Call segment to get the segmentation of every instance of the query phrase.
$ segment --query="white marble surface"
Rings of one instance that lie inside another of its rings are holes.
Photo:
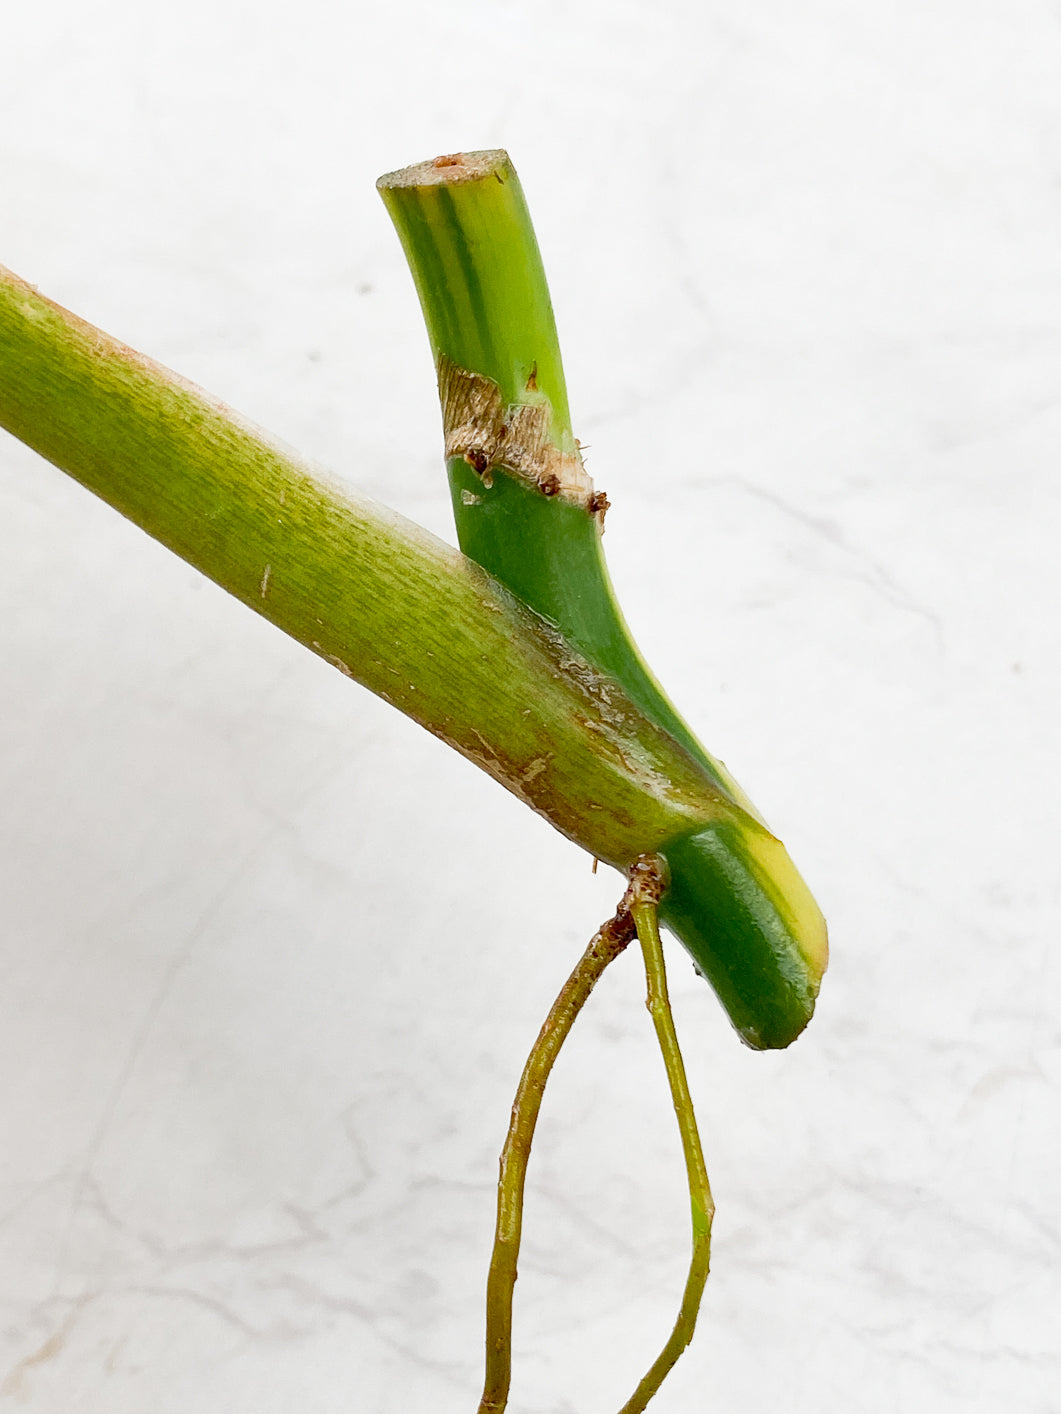
[[[0,111],[0,259],[68,306],[187,374],[357,485],[449,536],[430,363],[411,284],[372,182],[381,171],[456,147],[508,146],[523,174],[553,284],[577,424],[613,506],[606,545],[623,604],[653,665],[712,750],[723,755],[784,837],[829,914],[835,956],[814,1025],[789,1053],[760,1057],[739,1047],[712,996],[673,949],[673,986],[719,1208],[714,1269],[697,1340],[655,1406],[659,1414],[1006,1414],[1061,1411],[1058,637],[1061,405],[1061,5],[1040,0],[821,0],[392,4],[39,2],[4,9]],[[45,1414],[383,1414],[474,1409],[496,1155],[520,1061],[551,995],[618,887],[483,776],[230,600],[6,436],[0,443],[0,950],[0,1409]],[[609,975],[554,1079],[534,1165],[518,1304],[514,1413],[584,1414],[618,1408],[670,1326],[684,1272],[686,1223],[679,1155],[632,955]]]

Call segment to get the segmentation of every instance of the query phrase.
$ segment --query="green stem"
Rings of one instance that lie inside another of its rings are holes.
[[[264,617],[461,751],[595,856],[623,870],[639,853],[696,824],[727,817],[731,810],[701,770],[613,685],[581,660],[571,646],[479,568],[402,517],[323,480],[209,395],[44,298],[32,287],[0,266],[0,423]]]
[[[729,808],[706,828],[682,832],[659,846],[673,880],[661,913],[715,989],[743,1039],[757,1048],[785,1046],[807,1025],[828,955],[824,919],[789,856],[721,763],[707,753],[661,691],[634,644],[616,603],[601,547],[602,500],[585,473],[573,434],[554,320],[545,275],[520,183],[506,153],[495,151],[453,155],[387,175],[377,184],[403,244],[419,295],[438,372],[453,507],[461,549],[559,630],[589,662],[621,686],[635,704],[695,760]],[[666,494],[660,467],[646,467],[645,480]],[[702,622],[703,605],[687,605],[690,625]]]
[[[709,1269],[711,1227],[715,1211],[689,1087],[670,1005],[663,952],[657,924],[658,896],[644,890],[632,901],[631,910],[644,958],[648,990],[647,1003],[663,1056],[680,1132],[690,1194],[692,1222],[692,1256],[678,1317],[669,1340],[629,1401],[622,1408],[619,1414],[641,1414],[692,1338]]]
[[[501,1414],[507,1404],[511,1375],[512,1303],[521,1238],[525,1183],[532,1142],[548,1076],[576,1018],[605,969],[623,951],[635,935],[628,889],[614,917],[599,929],[554,1002],[525,1065],[512,1108],[510,1125],[501,1154],[495,1239],[488,1276],[486,1310],[486,1353],[484,1387],[478,1414]]]
[[[556,328],[544,269],[521,184],[506,152],[458,154],[385,175],[377,184],[404,247],[421,302],[435,359],[484,376],[498,386],[502,407],[533,406],[543,410],[548,435],[561,455],[578,460]],[[635,647],[614,595],[601,548],[599,515],[587,514],[586,497],[544,496],[523,478],[497,474],[487,486],[464,454],[447,460],[460,547],[551,622],[596,666],[623,683],[633,700],[698,759],[722,791],[732,795],[740,788],[705,751],[671,705]]]

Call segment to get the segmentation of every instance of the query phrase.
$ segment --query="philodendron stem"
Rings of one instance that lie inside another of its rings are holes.
[[[637,650],[618,607],[604,561],[601,540],[606,499],[587,474],[572,427],[557,335],[545,274],[519,179],[505,151],[452,154],[387,174],[377,184],[400,236],[419,295],[437,370],[452,505],[461,549],[559,630],[584,658],[609,677],[695,760],[728,808],[723,818],[658,845],[673,880],[662,907],[663,922],[680,938],[718,994],[744,1041],[760,1049],[789,1045],[811,1016],[827,955],[825,925],[817,906],[780,841],[774,837],[725,767],[705,750],[666,697]],[[653,464],[643,467],[643,486],[665,497],[668,468]],[[682,608],[692,634],[705,622],[705,605],[692,600]],[[698,452],[702,433],[690,427],[690,444]]]
[[[709,1272],[711,1227],[715,1211],[692,1101],[669,1000],[664,958],[658,926],[658,898],[645,891],[631,903],[631,911],[644,958],[648,988],[647,1003],[665,1062],[674,1108],[678,1121],[689,1186],[692,1220],[692,1252],[689,1271],[679,1314],[671,1335],[659,1356],[619,1414],[641,1414],[693,1336],[702,1295]]]
[[[644,855],[631,868],[630,882],[614,916],[596,933],[553,1004],[523,1070],[512,1109],[510,1124],[501,1154],[495,1237],[487,1284],[485,1379],[478,1414],[500,1414],[506,1408],[511,1380],[512,1303],[520,1244],[526,1176],[532,1143],[547,1079],[575,1020],[605,969],[637,935],[641,942],[648,984],[648,1004],[664,1059],[681,1134],[693,1213],[693,1248],[691,1264],[678,1320],[668,1342],[620,1414],[641,1414],[692,1337],[709,1266],[711,1225],[714,1209],[693,1108],[670,1007],[656,911],[666,883],[666,866],[658,856]]]
[[[204,391],[73,315],[0,266],[0,424],[250,607],[465,754],[594,856],[625,870],[631,859],[671,837],[731,814],[702,770],[614,684],[581,660],[575,649],[476,565],[403,517],[323,478]]]

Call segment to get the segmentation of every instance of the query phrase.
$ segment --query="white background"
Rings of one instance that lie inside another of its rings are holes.
[[[1061,405],[1061,4],[1038,0],[727,0],[416,4],[39,2],[4,8],[0,100],[0,260],[64,304],[186,374],[354,484],[450,537],[430,358],[408,272],[372,183],[381,171],[458,148],[507,146],[522,174],[550,273],[578,433],[612,502],[606,544],[621,600],[649,660],[709,748],[723,756],[788,845],[830,918],[834,957],[814,1024],[788,1053],[744,1051],[708,990],[672,947],[672,985],[718,1205],[714,1268],[696,1340],[654,1408],[668,1414],[1054,1414],[1061,1409],[1058,637]],[[5,435],[0,448],[0,1408],[44,1414],[401,1414],[475,1409],[497,1150],[523,1056],[554,992],[620,885],[440,744],[249,613]],[[684,1277],[688,1220],[677,1140],[632,953],[609,974],[560,1064],[539,1128],[518,1294],[513,1412],[587,1414],[619,1408],[668,1332]]]

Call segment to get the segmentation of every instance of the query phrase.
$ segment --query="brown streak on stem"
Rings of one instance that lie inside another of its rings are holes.
[[[438,364],[438,384],[444,424],[446,458],[463,457],[481,477],[493,467],[502,467],[548,496],[560,496],[596,514],[600,508],[599,496],[577,453],[565,452],[553,441],[549,431],[550,409],[545,399],[505,407],[499,385],[485,375],[458,367],[443,355]]]

